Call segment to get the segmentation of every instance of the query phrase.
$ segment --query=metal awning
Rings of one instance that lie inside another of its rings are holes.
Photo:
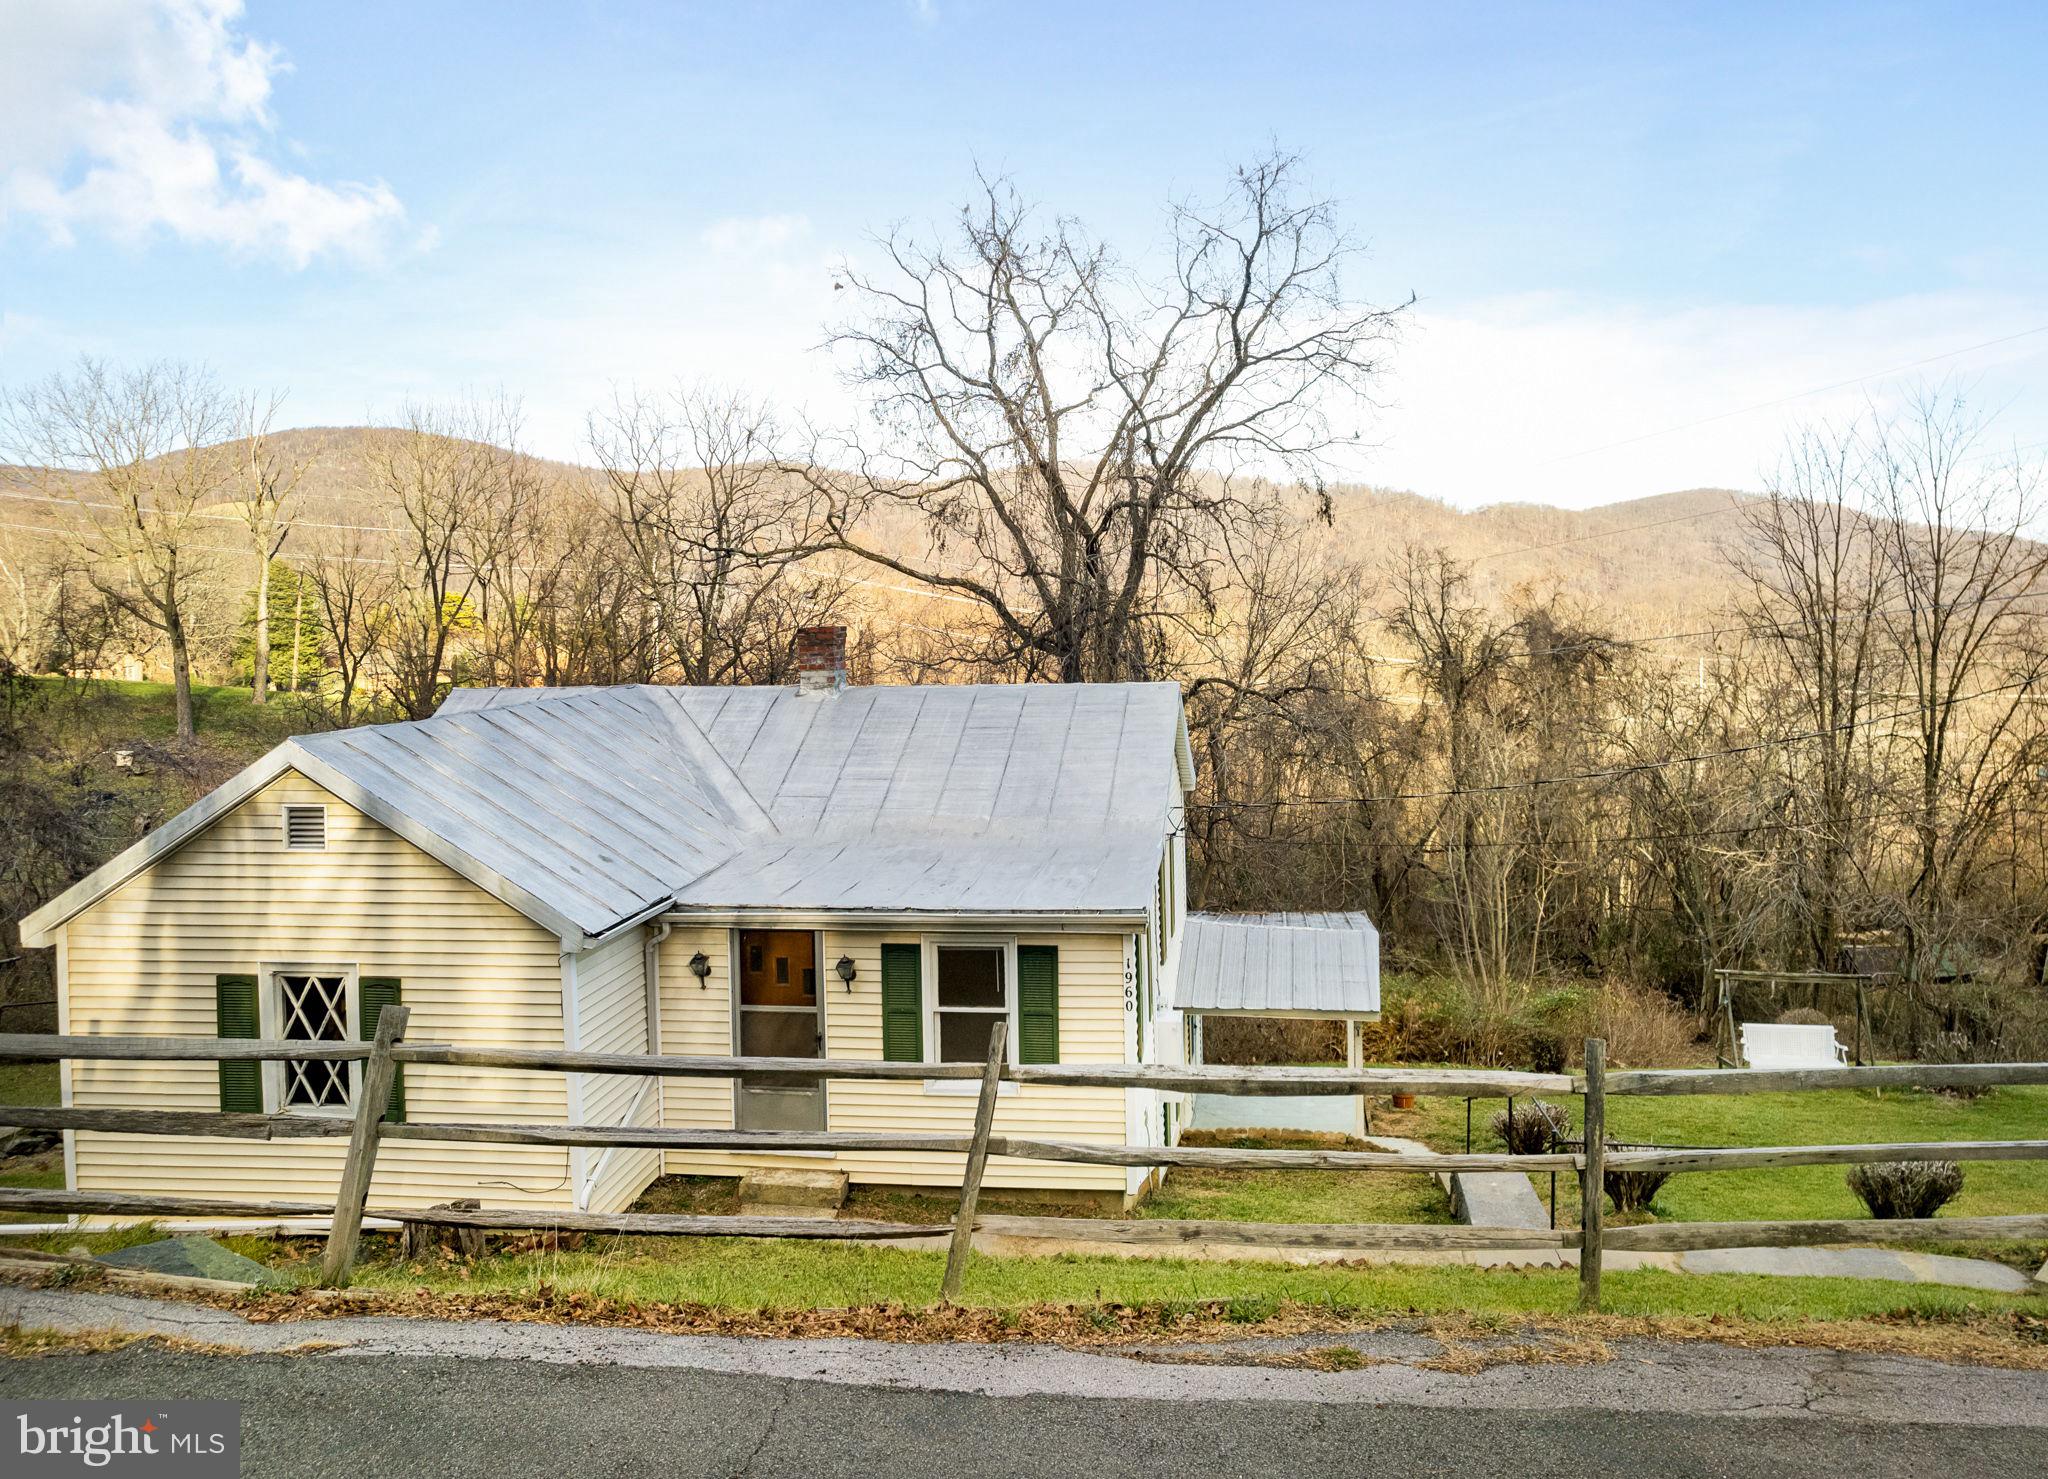
[[[1174,993],[1179,1010],[1194,1014],[1278,1015],[1353,1018],[1376,1016],[1380,1009],[1378,932],[1365,913],[1190,914],[1187,918]]]

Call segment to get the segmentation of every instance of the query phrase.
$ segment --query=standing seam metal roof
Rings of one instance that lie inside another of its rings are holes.
[[[456,689],[433,718],[304,737],[297,744],[373,798],[426,827],[453,852],[541,898],[588,934],[599,934],[660,907],[1022,913],[1142,913],[1187,770],[1180,694],[1173,684],[859,687],[818,694],[783,688]]]
[[[1379,937],[1376,929],[1364,913],[1214,915],[1191,913],[1187,918],[1174,988],[1175,1006],[1184,1012],[1311,1013],[1329,1016],[1360,1016],[1379,1011]]]

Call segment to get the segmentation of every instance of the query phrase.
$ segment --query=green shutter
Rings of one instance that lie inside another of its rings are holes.
[[[921,1024],[923,1009],[921,974],[921,946],[916,944],[885,944],[881,945],[881,985],[884,1059],[888,1061],[919,1062],[923,1060]]]
[[[1059,1060],[1059,1007],[1058,952],[1057,947],[1020,945],[1017,952],[1019,1023],[1018,1061],[1023,1064],[1056,1064]]]
[[[256,975],[220,975],[216,977],[216,1008],[217,1036],[223,1039],[255,1039],[261,1035]],[[261,1114],[264,1108],[260,1063],[253,1061],[224,1061],[217,1064],[220,1108],[224,1112]]]
[[[401,981],[396,978],[362,978],[359,983],[360,1035],[365,1039],[374,1038],[380,1013],[385,1006],[398,1004],[401,1000]],[[403,1066],[394,1066],[393,1078],[384,1119],[389,1122],[404,1123],[406,1110]]]

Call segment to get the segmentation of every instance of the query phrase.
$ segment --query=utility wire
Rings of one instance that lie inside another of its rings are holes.
[[[1244,800],[1188,803],[1189,810],[1270,810],[1285,806],[1363,806],[1505,793],[1564,784],[1611,779],[1713,759],[1736,756],[1832,736],[1872,724],[1895,722],[1922,712],[1918,706],[1880,715],[1872,715],[1829,727],[1765,739],[1738,746],[1578,772],[1487,785],[1368,796],[1294,797],[1260,801]],[[1945,707],[2030,688],[2035,680],[2027,679],[1983,689],[1942,702]]]
[[[1612,529],[1601,530],[1557,540],[1526,545],[1476,556],[1466,563],[1477,564],[1522,553],[1551,549],[1592,540],[1696,521],[1710,517],[1740,512],[1740,504],[1732,499],[1728,507],[1710,509],[1701,512]]]

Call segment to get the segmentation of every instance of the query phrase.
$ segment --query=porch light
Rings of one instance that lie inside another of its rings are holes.
[[[705,988],[711,969],[710,961],[704,952],[698,951],[688,960],[688,968],[698,978],[700,990]]]
[[[842,955],[835,964],[834,968],[835,972],[845,985],[847,991],[851,992],[853,983],[856,977],[856,967],[854,961],[848,955]]]

